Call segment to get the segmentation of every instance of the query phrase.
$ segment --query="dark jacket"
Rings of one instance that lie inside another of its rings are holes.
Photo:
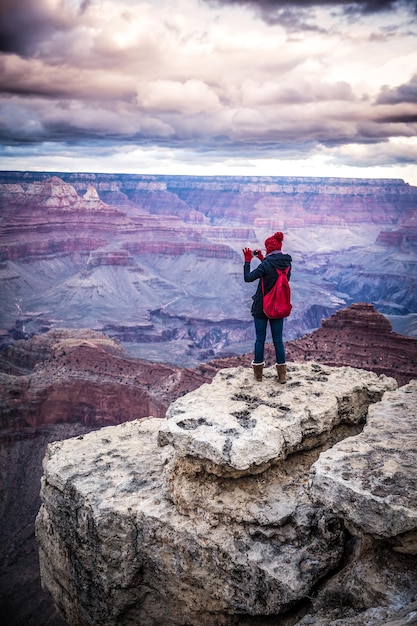
[[[290,280],[292,259],[290,255],[281,253],[272,253],[267,255],[257,268],[250,272],[250,262],[244,262],[244,278],[245,282],[252,282],[263,277],[264,281],[265,294],[269,292],[273,287],[278,278],[278,274],[275,268],[283,270],[289,266],[288,279]],[[257,290],[252,298],[253,302],[251,309],[252,317],[259,318],[267,318],[263,311],[263,298],[261,281],[259,280]]]

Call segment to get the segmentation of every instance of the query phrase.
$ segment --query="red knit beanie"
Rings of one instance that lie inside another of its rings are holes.
[[[267,254],[276,250],[281,250],[282,246],[282,242],[284,238],[284,234],[281,232],[276,232],[270,237],[265,240],[265,244],[266,252]]]

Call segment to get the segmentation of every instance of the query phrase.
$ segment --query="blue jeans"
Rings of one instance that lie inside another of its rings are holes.
[[[283,323],[284,319],[262,319],[254,318],[256,337],[254,352],[254,363],[262,363],[264,360],[264,349],[266,337],[268,320],[269,321],[271,330],[272,338],[275,347],[276,361],[279,364],[284,364],[286,361],[284,345],[282,339]]]

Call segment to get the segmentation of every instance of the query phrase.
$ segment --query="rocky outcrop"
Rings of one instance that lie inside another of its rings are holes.
[[[213,373],[196,370],[186,370],[167,365],[142,361],[129,357],[118,342],[101,333],[89,330],[59,329],[25,340],[16,341],[0,354],[0,568],[0,612],[3,622],[11,626],[22,624],[41,624],[45,626],[60,626],[66,622],[56,614],[49,596],[41,590],[37,552],[34,535],[34,520],[40,505],[39,488],[42,471],[42,460],[47,443],[86,433],[106,425],[153,414],[162,416],[173,399],[210,379]]]
[[[16,341],[0,354],[0,576],[0,613],[4,622],[11,626],[22,624],[41,624],[45,626],[60,626],[66,622],[56,614],[49,596],[41,591],[37,552],[34,536],[34,520],[40,505],[39,494],[42,459],[47,443],[87,433],[102,426],[148,415],[163,415],[172,400],[183,393],[195,388],[207,379],[208,374],[130,358],[118,342],[100,333],[89,330],[59,329],[25,340]]]
[[[35,513],[39,505],[38,497],[42,453],[48,441],[68,438],[77,432],[87,432],[106,424],[117,424],[121,418],[121,407],[125,416],[147,415],[150,406],[159,407],[162,415],[176,398],[206,382],[210,382],[219,369],[243,365],[249,369],[253,354],[212,360],[193,369],[180,369],[130,358],[118,342],[98,332],[68,329],[50,332],[26,340],[16,341],[1,353],[0,363],[1,379],[1,411],[4,428],[0,437],[1,472],[0,481],[4,506],[0,520],[3,536],[0,546],[0,556],[5,567],[0,570],[0,585],[7,590],[7,607],[1,604],[2,614],[20,616],[20,621],[29,623],[35,614],[38,622],[57,626],[49,617],[47,598],[40,592],[38,566],[34,550],[33,527]],[[370,308],[355,307],[349,314],[364,320],[360,327],[363,345],[386,346],[386,360],[395,352],[396,334],[379,322],[381,334],[377,343],[374,334],[380,315]],[[349,336],[340,328],[331,329],[327,324],[327,342],[333,346],[341,365],[352,353],[349,347]],[[399,384],[403,384],[405,374],[410,378],[415,358],[404,359],[402,369],[392,369]],[[119,328],[117,332],[127,338],[150,333],[149,326]],[[373,370],[373,363],[361,358],[361,353],[355,350],[356,359],[352,364]],[[33,599],[21,607],[20,598],[29,580]],[[201,322],[201,328],[195,328],[195,339],[205,345],[206,326]],[[320,358],[324,349],[319,335],[317,345],[312,354]],[[274,364],[272,352],[268,345],[267,363]],[[293,342],[287,342],[287,353],[291,356]],[[85,401],[82,411],[79,400],[80,391]],[[329,360],[333,360],[332,352],[324,351]],[[56,419],[67,423],[54,424]],[[405,344],[402,352],[409,354]],[[30,423],[41,425],[31,428]],[[302,352],[299,359],[304,362]]]
[[[348,368],[327,368],[310,363],[307,367],[300,365],[287,366],[291,372],[289,383],[281,391],[275,389],[277,378],[274,366],[265,376],[265,384],[252,387],[250,395],[245,390],[251,383],[248,370],[241,368],[236,371],[223,370],[214,378],[209,387],[204,385],[174,402],[167,411],[166,420],[160,430],[160,441],[173,443],[178,458],[196,459],[198,464],[207,465],[207,471],[222,476],[232,476],[236,478],[242,475],[259,473],[281,460],[307,447],[314,447],[335,428],[343,422],[354,424],[364,419],[369,404],[378,400],[386,389],[396,387],[395,381],[377,378],[362,371],[363,381],[357,370]],[[226,387],[234,388],[235,393],[230,394]]]
[[[198,371],[182,369],[167,365],[141,361],[128,356],[118,342],[110,339],[102,333],[85,330],[53,330],[28,341],[18,341],[4,351],[0,364],[0,384],[2,392],[0,438],[13,438],[18,431],[47,424],[68,423],[80,423],[92,427],[114,424],[151,415],[162,417],[173,398],[199,386],[206,378]]]
[[[273,367],[266,370],[263,383],[256,383],[249,368],[220,370],[213,382],[175,401],[164,421],[148,418],[50,445],[45,458],[41,509],[36,520],[43,583],[70,625],[139,623],[144,626],[188,624],[205,626],[269,624],[274,617],[281,624],[379,625],[410,613],[416,587],[416,552],[413,537],[417,525],[414,486],[417,465],[410,453],[401,456],[401,429],[410,452],[417,442],[414,420],[417,386],[413,382],[396,392],[395,380],[352,368],[338,369],[311,363],[290,365],[288,385],[278,385]],[[397,436],[391,437],[390,415],[398,420]],[[384,526],[382,508],[387,503],[390,519]]]
[[[412,417],[417,413],[417,379],[410,384],[385,394],[382,401],[370,407],[366,425],[362,433],[339,443],[322,454],[313,467],[312,486],[312,497],[330,509],[349,524],[375,537],[388,540],[393,549],[402,553],[417,555],[417,469],[415,460],[416,426]]]
[[[96,427],[148,416],[163,417],[172,401],[206,382],[210,382],[219,369],[241,365],[250,366],[252,354],[211,360],[194,368],[179,368],[171,365],[152,363],[130,357],[118,341],[105,334],[88,330],[57,329],[29,339],[16,341],[0,354],[1,428],[0,438],[15,437],[18,431],[48,423],[72,423],[77,422]],[[358,367],[394,378],[400,386],[417,377],[417,341],[393,332],[390,322],[371,305],[358,303],[322,321],[322,327],[313,333],[286,343],[287,358],[296,362],[314,361],[329,365]],[[110,334],[116,333],[127,341],[151,336],[152,326],[144,324],[133,327],[108,328]],[[203,349],[210,346],[210,341],[205,343],[206,324],[200,329],[196,326],[190,329],[193,339]],[[268,365],[275,363],[274,347],[268,343],[266,350],[266,361]]]
[[[131,359],[117,342],[99,332],[67,330],[49,332],[26,340],[16,341],[2,352],[0,361],[1,381],[1,409],[3,429],[0,438],[1,471],[0,482],[4,506],[0,520],[3,535],[0,544],[0,556],[5,567],[0,570],[0,585],[7,590],[7,606],[1,605],[2,613],[28,623],[36,615],[37,621],[56,626],[55,618],[50,621],[47,597],[40,591],[38,567],[34,548],[33,527],[35,514],[39,504],[38,496],[42,454],[48,441],[66,439],[77,432],[84,433],[98,428],[102,424],[118,424],[122,414],[136,418],[158,408],[162,416],[173,401],[184,393],[212,380],[218,370],[243,365],[249,369],[252,354],[212,360],[193,369],[182,369]],[[361,305],[352,308],[326,323],[326,338],[318,331],[306,338],[314,360],[325,359],[343,365],[344,361],[372,370],[375,366],[367,353],[357,349],[358,339],[353,340],[348,328],[354,327],[361,338],[360,346],[371,346],[376,355],[384,355],[385,372],[392,371],[398,383],[403,384],[411,378],[416,360],[408,347],[412,340],[393,333],[387,320],[371,307]],[[116,332],[127,339],[151,333],[149,326],[121,327]],[[287,353],[293,361],[294,352],[303,363],[306,354],[293,349],[301,340],[287,343]],[[22,606],[19,599],[30,579],[31,601]],[[202,323],[200,328],[195,328],[195,340],[204,344],[207,327]],[[402,352],[404,356],[398,368],[389,367],[391,357]],[[273,352],[268,344],[267,364],[274,364]],[[243,413],[241,419],[242,424],[249,421]],[[61,420],[66,423],[54,424],[54,420]],[[80,394],[84,400],[81,411]],[[179,485],[176,490],[180,502]]]
[[[389,320],[368,303],[357,303],[339,311],[327,319],[323,319],[321,328],[298,339],[288,342],[287,347],[288,358],[299,362],[313,360],[330,365],[348,365],[366,369],[395,378],[400,385],[407,383],[412,379],[417,377],[417,340],[393,332]]]

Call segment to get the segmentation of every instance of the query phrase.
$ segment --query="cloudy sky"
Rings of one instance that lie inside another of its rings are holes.
[[[0,11],[0,169],[212,175],[281,175],[401,178],[417,186],[417,0],[334,0],[147,0],[2,0]]]

